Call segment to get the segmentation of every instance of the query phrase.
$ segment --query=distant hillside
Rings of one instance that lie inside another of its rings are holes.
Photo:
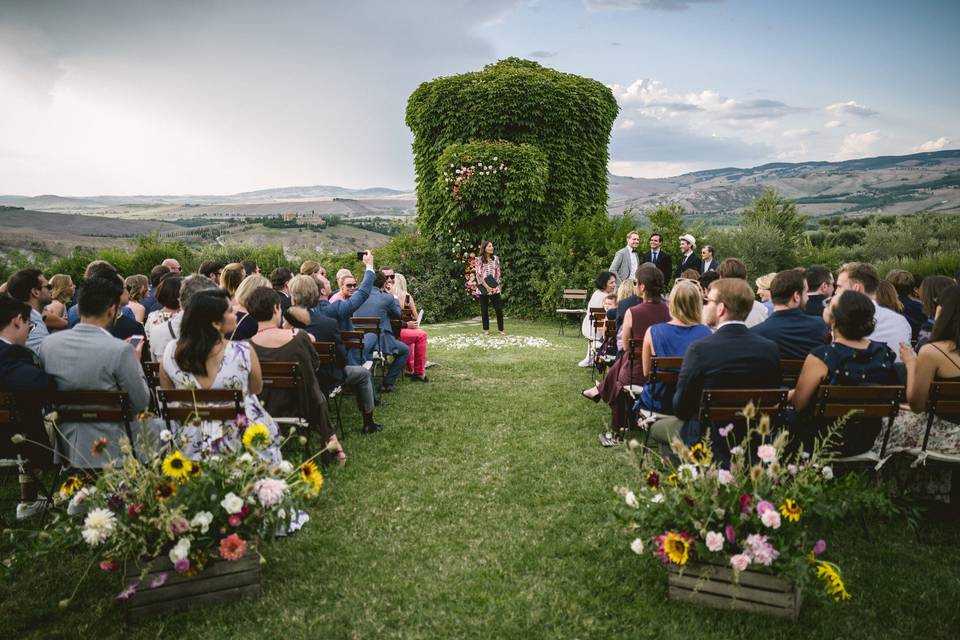
[[[773,187],[786,197],[796,201],[804,213],[814,216],[884,212],[889,214],[960,209],[960,149],[902,156],[888,156],[836,162],[774,163],[746,169],[727,168],[690,173],[670,178],[652,179],[609,176],[608,209],[613,213],[620,213],[626,208],[647,209],[659,203],[678,202],[690,213],[710,216],[738,214],[768,187]]]

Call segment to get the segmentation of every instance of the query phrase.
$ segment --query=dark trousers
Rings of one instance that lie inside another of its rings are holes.
[[[480,296],[480,304],[483,330],[489,330],[489,309],[488,305],[492,303],[496,313],[498,330],[502,332],[504,330],[503,311],[503,303],[500,293]]]

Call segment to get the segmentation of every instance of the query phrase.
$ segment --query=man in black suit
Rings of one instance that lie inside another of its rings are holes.
[[[710,245],[704,245],[701,249],[701,267],[699,271],[702,274],[708,271],[717,271],[720,262],[715,258],[714,248]]]
[[[695,256],[696,239],[690,234],[686,234],[680,237],[680,250],[681,254],[675,271],[674,278],[681,277],[682,272],[688,269],[692,269],[698,273],[702,273],[702,263],[699,257]]]
[[[772,341],[754,334],[746,327],[745,320],[753,306],[754,293],[745,281],[733,278],[723,278],[710,285],[704,309],[706,324],[717,329],[714,334],[691,343],[685,355],[673,400],[675,417],[661,419],[652,426],[651,437],[668,448],[673,438],[678,436],[688,447],[702,439],[704,426],[699,423],[700,396],[704,389],[778,388],[782,381],[778,346]],[[716,429],[712,429],[714,455],[722,459],[726,453]]]
[[[822,318],[824,310],[824,300],[834,294],[834,278],[832,273],[829,268],[821,265],[813,265],[806,269],[806,279],[808,287],[808,293],[807,302],[804,308],[805,313]]]
[[[790,269],[777,274],[772,281],[770,287],[771,297],[774,304],[774,312],[764,321],[751,328],[752,333],[769,339],[778,344],[782,358],[803,359],[815,348],[825,343],[829,330],[822,319],[803,312],[807,302],[807,286],[804,272],[798,269]]]
[[[652,233],[649,238],[650,251],[643,254],[640,261],[641,264],[647,262],[654,264],[663,274],[665,283],[671,283],[672,263],[671,255],[662,250],[662,235],[659,233]]]

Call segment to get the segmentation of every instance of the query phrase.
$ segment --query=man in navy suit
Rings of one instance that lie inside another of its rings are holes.
[[[708,291],[704,311],[706,323],[717,330],[714,334],[693,342],[686,352],[673,399],[675,417],[658,420],[652,427],[651,438],[667,446],[677,435],[688,447],[701,440],[705,425],[699,423],[700,395],[704,389],[733,389],[778,388],[782,381],[778,348],[775,342],[754,334],[746,327],[745,320],[753,305],[753,292],[745,281],[734,278],[724,278],[714,282]],[[714,455],[722,459],[726,451],[715,429],[712,429]]]
[[[698,273],[702,273],[702,263],[699,257],[695,255],[696,242],[695,238],[690,234],[686,234],[679,237],[681,255],[678,261],[674,277],[678,279],[685,270],[692,269]]]
[[[401,320],[402,314],[399,302],[392,294],[381,291],[388,278],[381,272],[377,272],[374,282],[374,286],[367,301],[355,311],[354,317],[379,317],[381,333],[379,343],[375,334],[364,334],[364,360],[370,360],[374,350],[380,350],[384,354],[394,354],[395,357],[383,379],[383,392],[391,392],[395,390],[394,385],[401,374],[409,356],[409,347],[394,336],[390,318]]]
[[[808,287],[808,295],[807,302],[804,308],[805,313],[822,319],[824,309],[824,301],[834,294],[835,283],[833,275],[829,268],[821,265],[811,265],[806,271],[806,279]]]
[[[804,312],[807,302],[807,282],[804,273],[796,268],[777,273],[770,286],[771,296],[774,306],[774,312],[763,322],[751,328],[752,333],[769,339],[777,343],[782,358],[803,359],[815,348],[826,341],[828,329],[823,319],[808,314]]]
[[[704,245],[701,249],[701,267],[699,271],[702,274],[708,271],[717,271],[720,262],[715,258],[714,249],[711,245]]]
[[[654,264],[663,274],[665,283],[671,283],[672,265],[672,260],[670,255],[666,252],[662,250],[662,235],[659,233],[652,233],[649,238],[650,251],[644,253],[640,260],[640,264],[648,262]]]

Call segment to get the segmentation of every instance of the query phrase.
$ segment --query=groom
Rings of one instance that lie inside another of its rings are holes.
[[[609,269],[616,277],[618,284],[635,274],[640,262],[636,249],[639,244],[640,238],[639,234],[635,231],[630,231],[627,235],[626,242],[626,246],[620,249],[615,255]]]

